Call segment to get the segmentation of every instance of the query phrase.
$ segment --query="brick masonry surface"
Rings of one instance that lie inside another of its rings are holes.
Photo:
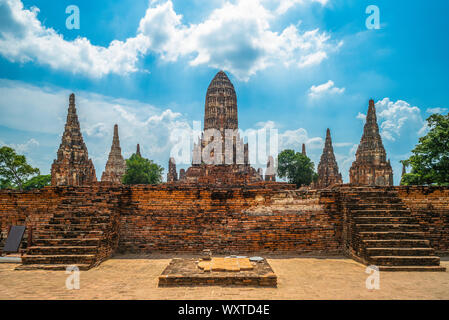
[[[293,190],[293,186],[280,183],[262,183],[253,185],[220,187],[168,184],[153,186],[114,186],[102,183],[96,183],[87,187],[47,187],[41,190],[28,192],[0,191],[0,218],[2,239],[5,239],[10,225],[26,225],[28,230],[33,229],[33,235],[44,235],[53,230],[51,222],[76,223],[76,228],[83,228],[82,223],[90,224],[95,215],[102,219],[109,217],[108,223],[98,223],[101,244],[96,252],[96,263],[105,259],[114,252],[157,253],[200,252],[204,249],[210,249],[215,253],[250,253],[254,252],[283,253],[339,254],[346,252],[345,248],[348,229],[344,214],[344,192],[337,187],[331,190],[311,191]],[[449,188],[425,187],[387,187],[395,191],[421,225],[436,252],[442,254],[449,254]],[[72,212],[78,212],[79,217],[85,212],[89,219],[70,219]],[[26,231],[25,244],[30,240]],[[90,230],[97,227],[89,225]]]

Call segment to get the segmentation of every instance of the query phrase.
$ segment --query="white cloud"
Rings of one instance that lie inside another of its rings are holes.
[[[319,3],[323,6],[327,4],[328,2],[328,0],[279,0],[280,3],[277,9],[276,8],[276,13],[281,14],[283,14],[293,7],[298,4],[303,4],[308,3],[306,2],[313,3],[314,2]]]
[[[151,52],[158,54],[162,60],[173,62],[182,57],[188,58],[191,66],[206,64],[211,67],[229,71],[241,80],[246,80],[258,71],[275,64],[295,65],[300,68],[308,67],[319,64],[332,52],[338,49],[342,43],[332,43],[328,34],[317,29],[303,32],[293,25],[287,27],[280,33],[272,30],[270,24],[276,17],[276,13],[265,8],[261,0],[238,0],[234,3],[226,2],[219,8],[214,10],[200,23],[187,25],[182,22],[182,15],[175,12],[171,1],[159,2],[152,2],[140,22],[136,36],[123,41],[114,40],[106,47],[93,45],[87,38],[78,38],[73,41],[67,41],[53,29],[44,27],[37,17],[38,9],[25,10],[20,0],[0,0],[0,13],[4,20],[4,27],[0,34],[0,54],[12,62],[25,62],[34,61],[58,70],[63,70],[95,77],[101,77],[111,73],[123,75],[138,71],[139,58]]]
[[[357,116],[355,117],[358,119],[363,121],[364,123],[366,120],[366,114],[364,114],[360,112],[359,112]]]
[[[421,111],[418,107],[412,106],[408,103],[406,101],[398,100],[395,103],[388,98],[384,98],[376,103],[377,114],[379,121],[381,136],[385,139],[395,141],[404,132],[411,133],[409,132],[414,132],[421,134],[426,130],[425,122],[421,115]]]
[[[7,144],[0,140],[0,147],[3,146],[7,146],[14,149],[15,150],[17,154],[23,154],[27,153],[30,149],[38,147],[40,145],[38,141],[36,139],[32,138],[30,139],[24,143],[20,144],[21,143],[15,144],[16,143]]]
[[[313,85],[312,86],[309,90],[309,97],[312,98],[319,98],[325,95],[332,94],[342,94],[345,90],[345,88],[340,88],[336,87],[333,81],[329,79],[329,81],[323,84],[317,86]]]
[[[138,58],[146,52],[149,46],[148,39],[140,34],[134,38],[130,38],[125,41],[114,40],[106,47],[92,45],[88,39],[80,37],[72,41],[67,41],[53,29],[44,27],[37,17],[40,9],[34,8],[28,10],[24,9],[23,4],[20,0],[0,0],[0,15],[7,20],[5,23],[7,27],[0,31],[0,54],[10,61],[22,63],[32,61],[36,61],[53,69],[69,71],[84,74],[93,77],[101,77],[110,73],[125,74],[138,71],[136,65]]]
[[[432,114],[434,113],[443,114],[448,112],[448,108],[443,108],[437,107],[435,108],[429,108],[425,111],[428,113],[432,113]]]

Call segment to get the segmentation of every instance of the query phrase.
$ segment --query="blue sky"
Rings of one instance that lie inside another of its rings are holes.
[[[77,106],[84,138],[99,178],[104,168],[112,139],[113,124],[118,122],[123,154],[129,156],[139,142],[145,155],[166,168],[171,148],[170,133],[177,128],[190,128],[193,121],[202,121],[207,86],[217,71],[224,69],[237,89],[240,129],[277,128],[281,147],[301,150],[301,144],[306,143],[308,154],[317,166],[322,150],[326,128],[330,127],[337,160],[345,182],[361,136],[369,98],[376,101],[381,134],[398,183],[401,170],[399,160],[407,158],[411,150],[426,130],[425,119],[433,112],[447,113],[449,94],[449,45],[447,41],[449,2],[444,0],[426,1],[298,0],[176,0],[170,1],[126,0],[122,1],[46,0],[0,0],[0,143],[16,148],[44,173],[48,173],[60,142],[66,115],[69,93],[77,94]],[[80,10],[80,29],[67,30],[65,8],[76,4]],[[380,13],[380,29],[366,29],[367,5],[377,5]]]

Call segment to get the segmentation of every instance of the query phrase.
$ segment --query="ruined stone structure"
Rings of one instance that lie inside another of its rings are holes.
[[[356,159],[353,163],[350,169],[350,183],[354,185],[385,186],[393,186],[393,172],[391,166],[390,161],[386,159],[386,154],[379,131],[374,100],[370,100],[363,134],[356,153]]]
[[[304,143],[302,145],[302,154],[305,156],[307,156],[306,149],[306,147]]]
[[[136,153],[135,154],[140,157],[143,157],[141,155],[140,148],[140,144],[137,144],[136,151]]]
[[[271,155],[270,157],[269,155],[267,163],[267,168],[265,174],[265,181],[270,181],[275,182],[276,180],[276,173],[275,168],[274,159]]]
[[[0,228],[4,239],[10,225],[25,225],[27,229],[22,268],[35,269],[65,270],[65,266],[74,264],[83,269],[88,269],[106,259],[114,252],[155,253],[200,253],[207,247],[215,253],[242,255],[248,253],[278,253],[338,255],[345,254],[367,264],[375,264],[382,270],[398,271],[405,270],[443,271],[436,253],[449,254],[449,187],[360,187],[342,186],[325,190],[295,190],[293,185],[274,183],[261,183],[251,185],[233,186],[174,184],[128,186],[95,184],[83,187],[49,187],[32,191],[0,190]]]
[[[327,129],[326,136],[325,144],[321,158],[318,167],[318,180],[314,186],[319,189],[329,187],[336,184],[342,184],[343,182],[341,174],[339,172],[333,149],[330,131],[331,130]]]
[[[75,95],[71,93],[69,100],[69,105],[66,123],[60,146],[57,153],[57,157],[54,161],[51,168],[51,175],[52,179],[51,184],[54,186],[66,185],[75,186],[88,185],[97,181],[94,165],[88,156],[88,152],[85,143],[84,143],[76,110],[75,103]]]
[[[186,173],[185,169],[181,169],[180,172],[179,176],[179,180],[184,180],[185,178]]]
[[[176,168],[175,159],[172,157],[170,157],[169,162],[167,177],[167,182],[173,182],[178,181],[177,171]]]
[[[109,155],[106,165],[105,170],[102,175],[101,181],[110,182],[116,184],[122,184],[122,178],[126,171],[126,163],[121,153],[121,149],[120,144],[118,131],[118,127],[117,123],[114,127],[113,141]]]
[[[251,183],[263,180],[254,168],[250,166],[248,158],[248,145],[244,143],[238,132],[237,97],[232,83],[224,72],[219,71],[208,86],[205,102],[204,130],[198,143],[194,143],[192,165],[180,180],[181,182],[196,183],[230,184]]]

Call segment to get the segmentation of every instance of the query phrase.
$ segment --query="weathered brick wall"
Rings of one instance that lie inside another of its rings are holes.
[[[26,241],[28,236],[28,231],[30,227],[36,228],[40,225],[47,223],[52,216],[55,208],[62,200],[59,194],[57,194],[53,188],[46,188],[36,191],[24,192],[5,190],[0,190],[0,229],[2,241],[2,244],[6,239],[10,225],[27,225],[25,236]]]
[[[425,234],[426,238],[430,240],[431,246],[435,249],[437,253],[444,254],[449,254],[449,187],[431,187],[409,186],[404,186],[402,187],[395,187],[398,191],[399,196],[410,209],[411,209],[413,216],[417,218]]]
[[[206,248],[218,253],[268,252],[277,253],[287,252],[304,253],[340,253],[341,220],[336,213],[329,213],[336,206],[330,196],[321,198],[318,193],[304,194],[284,194],[295,191],[281,191],[253,186],[231,188],[233,187],[211,189],[207,187],[195,187],[166,185],[157,187],[147,186],[132,187],[129,196],[129,205],[121,212],[121,224],[119,250],[131,252],[198,252]]]
[[[33,192],[0,191],[0,231],[5,238],[9,226],[25,224],[37,230],[44,224],[48,224],[54,213],[76,209],[86,210],[99,215],[106,213],[112,215],[110,229],[106,230],[104,244],[100,250],[101,259],[106,258],[116,248],[122,252],[148,253],[153,252],[198,252],[206,248],[216,253],[247,253],[252,252],[334,254],[342,252],[345,238],[351,237],[344,225],[343,194],[339,189],[316,191],[298,191],[287,185],[262,183],[243,187],[217,187],[171,184],[155,186],[110,186],[103,184],[96,184],[90,187],[49,187]],[[422,225],[434,248],[440,253],[449,253],[449,188],[393,187]]]

